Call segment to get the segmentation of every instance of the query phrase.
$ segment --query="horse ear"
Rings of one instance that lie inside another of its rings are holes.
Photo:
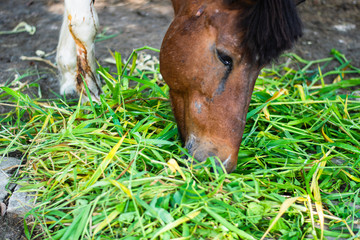
[[[304,0],[294,0],[295,4],[298,5],[306,1]]]

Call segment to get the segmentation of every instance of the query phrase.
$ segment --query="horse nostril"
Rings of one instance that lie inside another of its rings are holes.
[[[217,56],[220,61],[227,67],[232,68],[233,62],[232,58],[223,52],[219,50],[216,50]]]

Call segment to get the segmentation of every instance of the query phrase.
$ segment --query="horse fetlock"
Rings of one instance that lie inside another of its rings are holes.
[[[82,102],[85,102],[89,100],[89,98],[87,95],[87,93],[85,85],[86,84],[92,100],[98,103],[100,103],[100,95],[102,91],[99,85],[97,77],[91,72],[78,72],[76,76],[76,90],[79,95],[82,94]]]
[[[97,25],[92,18],[85,18],[79,19],[78,17],[76,18],[72,18],[70,14],[68,17],[68,27],[75,40],[76,41],[80,41],[84,44],[88,46],[92,45],[97,32]]]
[[[60,94],[64,95],[76,93],[76,85],[74,80],[75,76],[75,71],[73,72],[65,72],[61,75],[60,82]]]
[[[96,34],[99,24],[98,17],[93,4],[92,0],[71,0],[71,2],[65,0],[65,6],[67,15],[68,25],[72,33],[77,36],[77,38],[83,42],[88,42],[88,41],[92,42]]]
[[[83,102],[88,100],[84,83],[86,83],[92,99],[94,101],[99,102],[99,96],[102,92],[100,86],[100,82],[96,75],[96,66],[94,41],[98,27],[98,18],[92,0],[65,0],[65,10],[57,52],[57,61],[60,74],[60,90],[61,94],[72,94],[75,90],[79,95],[83,94],[82,100]]]

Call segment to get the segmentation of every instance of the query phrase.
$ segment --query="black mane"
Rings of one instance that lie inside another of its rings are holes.
[[[284,50],[290,49],[298,38],[302,36],[302,24],[297,12],[294,0],[257,0],[255,4],[249,8],[241,18],[240,23],[241,30],[244,32],[244,37],[243,44],[247,49],[249,57],[255,61],[261,66],[268,63],[272,60],[277,58]],[[233,2],[237,0],[229,0]]]

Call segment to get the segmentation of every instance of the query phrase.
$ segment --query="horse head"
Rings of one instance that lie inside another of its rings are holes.
[[[278,56],[282,51],[291,47],[301,34],[301,23],[297,14],[296,4],[302,0],[172,0],[175,16],[164,38],[160,54],[161,72],[170,89],[170,96],[175,117],[181,138],[189,152],[196,160],[203,161],[212,156],[218,156],[229,173],[236,168],[239,150],[245,125],[247,112],[255,82],[262,67]]]

